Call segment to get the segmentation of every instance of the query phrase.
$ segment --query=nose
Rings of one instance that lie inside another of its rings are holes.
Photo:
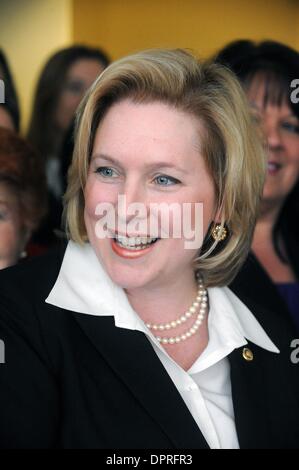
[[[268,149],[271,151],[277,151],[281,150],[283,146],[283,142],[279,126],[277,123],[269,121],[270,120],[265,120],[263,127],[264,132],[267,143]]]
[[[122,192],[118,194],[117,213],[118,219],[122,222],[129,223],[133,218],[137,220],[147,219],[148,213],[148,207],[147,200],[146,189],[142,183],[138,180],[134,179],[127,179],[124,184]]]

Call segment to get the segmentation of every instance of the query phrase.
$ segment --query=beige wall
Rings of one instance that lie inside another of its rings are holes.
[[[21,103],[23,130],[28,123],[34,86],[42,66],[51,54],[60,48],[75,42],[101,46],[115,59],[130,52],[151,47],[184,47],[192,49],[203,56],[208,56],[229,41],[244,37],[256,39],[272,38],[290,45],[299,49],[299,0],[0,0],[0,45],[7,53],[17,84]]]
[[[31,107],[32,97],[37,78],[41,68],[48,56],[61,47],[70,44],[72,40],[72,0],[0,0],[0,46],[6,53],[14,75],[18,89],[22,113],[22,129],[26,127]]]
[[[228,42],[237,38],[248,38],[257,39],[272,38],[292,46],[299,48],[299,0],[74,0],[74,40],[101,45],[115,58],[139,49],[154,47],[183,47],[190,48],[204,56],[211,54]]]

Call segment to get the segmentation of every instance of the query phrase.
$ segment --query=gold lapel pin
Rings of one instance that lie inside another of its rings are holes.
[[[254,356],[252,351],[248,348],[244,347],[242,353],[243,358],[247,361],[248,361],[248,362],[253,360]]]

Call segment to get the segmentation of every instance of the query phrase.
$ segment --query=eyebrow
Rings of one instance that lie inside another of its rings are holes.
[[[146,164],[146,166],[149,170],[153,170],[161,168],[164,168],[175,169],[182,173],[186,174],[187,170],[180,167],[170,162],[165,162],[161,161],[161,162],[150,163]],[[110,156],[102,154],[96,154],[92,155],[91,160],[100,159],[104,160],[120,167],[123,167],[121,163],[121,162]]]
[[[249,101],[250,106],[258,111],[263,111],[265,107],[261,108],[258,106],[253,102]],[[284,119],[286,119],[293,118],[298,120],[299,119],[295,114],[291,112],[292,113],[290,113],[283,118]]]

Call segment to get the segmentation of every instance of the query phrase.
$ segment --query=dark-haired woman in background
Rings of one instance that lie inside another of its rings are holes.
[[[62,161],[61,149],[67,131],[71,124],[78,106],[85,93],[97,77],[109,63],[108,57],[102,50],[79,45],[75,45],[59,51],[49,59],[41,73],[37,86],[28,134],[28,139],[41,156],[45,163],[49,194],[49,215],[37,238],[36,242],[48,245],[56,241],[52,230],[60,227],[62,208],[61,198],[63,193],[63,185],[61,171]]]
[[[234,282],[234,286],[241,287],[245,293],[258,300],[260,304],[273,310],[277,310],[284,314],[290,314],[299,331],[299,206],[299,105],[291,101],[291,81],[299,76],[299,56],[296,51],[282,44],[271,41],[266,41],[256,45],[252,41],[241,40],[231,43],[218,53],[216,60],[232,69],[237,75],[243,84],[255,117],[259,122],[266,141],[268,160],[267,171],[260,214],[256,227],[252,247],[252,254]]]
[[[18,132],[20,125],[20,114],[18,100],[16,90],[13,79],[12,75],[9,68],[8,63],[3,51],[0,48],[0,79],[4,81],[5,89],[5,103],[0,103],[0,127],[7,128]]]

